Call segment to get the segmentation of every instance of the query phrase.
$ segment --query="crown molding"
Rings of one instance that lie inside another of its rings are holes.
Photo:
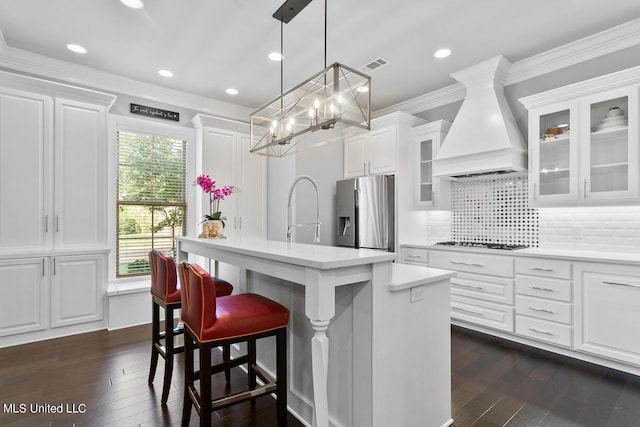
[[[466,92],[464,85],[460,83],[458,83],[421,95],[391,106],[378,110],[373,114],[377,117],[389,114],[395,111],[403,111],[410,114],[415,114],[458,101],[464,100]]]
[[[195,95],[131,79],[86,66],[79,65],[10,47],[4,44],[4,40],[0,36],[0,68],[12,72],[18,72],[37,77],[114,93],[118,93],[167,104],[228,118],[240,120],[248,118],[253,110],[249,108],[211,98]]]
[[[640,19],[636,19],[626,23],[533,56],[514,63],[506,72],[505,81],[506,86],[533,78],[595,58],[640,44]],[[462,84],[457,83],[399,103],[374,112],[375,117],[394,111],[399,110],[412,114],[419,113],[465,99],[465,89]]]
[[[547,51],[514,63],[509,71],[505,85],[509,85],[533,78],[620,50],[640,44],[640,18],[626,23]]]

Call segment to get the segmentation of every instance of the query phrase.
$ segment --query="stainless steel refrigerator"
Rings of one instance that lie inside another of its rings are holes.
[[[375,175],[337,181],[336,186],[336,199],[338,223],[337,238],[337,245],[358,248],[370,248],[390,251],[394,251],[394,210],[395,202],[394,175]]]

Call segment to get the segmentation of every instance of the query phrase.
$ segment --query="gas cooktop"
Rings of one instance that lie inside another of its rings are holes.
[[[509,250],[523,249],[529,247],[525,245],[520,245],[497,243],[485,243],[479,242],[457,241],[448,241],[444,242],[438,242],[434,245],[448,246],[465,247],[473,247],[490,249]]]

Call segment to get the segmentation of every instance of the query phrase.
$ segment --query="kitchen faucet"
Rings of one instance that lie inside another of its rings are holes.
[[[287,233],[286,231],[287,242],[291,243],[292,241],[293,228],[303,226],[314,225],[314,243],[320,243],[320,224],[319,213],[318,190],[315,181],[310,177],[306,175],[302,175],[297,177],[290,188],[288,197],[287,214]],[[297,183],[302,180],[307,180],[312,184],[315,191],[316,201],[316,221],[311,223],[292,224],[292,216],[291,201],[294,189]]]

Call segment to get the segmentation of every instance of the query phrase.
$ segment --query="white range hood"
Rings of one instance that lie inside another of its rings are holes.
[[[527,167],[527,147],[518,128],[504,96],[504,78],[511,64],[504,56],[498,56],[477,65],[451,75],[455,79],[464,84],[466,88],[466,97],[433,163],[433,177],[455,178],[485,174],[525,171]]]

